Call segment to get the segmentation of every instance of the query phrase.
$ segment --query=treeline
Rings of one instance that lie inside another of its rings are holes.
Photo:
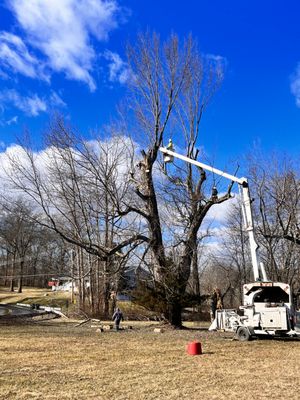
[[[300,228],[299,223],[300,211],[300,187],[298,163],[281,154],[263,155],[257,149],[256,156],[249,157],[247,161],[247,174],[249,178],[256,237],[259,247],[260,261],[264,264],[269,281],[285,282],[290,285],[295,296],[300,294]],[[250,250],[247,233],[244,228],[244,222],[240,206],[238,201],[230,207],[219,243],[219,249],[215,250],[211,255],[204,271],[204,279],[211,279],[212,284],[221,288],[228,306],[236,306],[242,302],[242,285],[253,280],[253,273],[250,258]]]

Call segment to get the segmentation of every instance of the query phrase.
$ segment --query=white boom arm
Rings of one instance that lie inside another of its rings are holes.
[[[227,173],[218,169],[212,167],[201,162],[194,160],[163,147],[160,147],[159,150],[165,155],[170,156],[168,161],[175,157],[189,163],[204,169],[238,183],[241,196],[242,200],[242,212],[245,226],[245,230],[248,232],[251,255],[252,264],[253,268],[254,280],[256,281],[261,279],[264,281],[268,281],[263,264],[258,262],[258,246],[255,239],[254,233],[254,229],[251,205],[251,201],[248,183],[247,179],[243,177],[239,178],[233,175]],[[260,267],[262,273],[262,277],[260,277],[259,268]]]

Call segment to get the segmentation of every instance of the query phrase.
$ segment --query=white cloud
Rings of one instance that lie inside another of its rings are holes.
[[[9,126],[13,124],[17,124],[18,122],[18,116],[15,116],[9,119],[10,120],[5,121],[5,124]]]
[[[49,101],[50,101],[51,106],[56,107],[66,107],[66,104],[58,94],[54,91],[52,91],[50,97]]]
[[[74,4],[76,14],[82,15],[81,16],[83,23],[88,29],[98,40],[103,41],[109,40],[108,39],[110,31],[118,27],[117,13],[121,10],[115,0],[75,0],[70,2]]]
[[[227,63],[227,59],[224,57],[220,55],[211,54],[207,54],[205,55],[207,59],[211,60],[217,63]]]
[[[20,160],[20,156],[23,156],[23,150],[22,149],[19,145],[12,144],[5,149],[5,146],[3,142],[3,148],[5,150],[0,152],[0,192],[2,188],[3,190],[3,181],[9,176],[12,174],[12,170],[9,161],[9,157],[13,156],[14,157]]]
[[[25,33],[27,42],[46,56],[48,66],[55,72],[64,72],[67,78],[84,82],[88,85],[91,91],[96,90],[96,84],[92,76],[93,64],[95,57],[95,51],[91,43],[91,36],[96,37],[100,41],[107,41],[110,32],[118,27],[118,21],[121,9],[119,7],[116,0],[8,0],[8,3],[22,29]]]
[[[19,123],[18,122],[18,116],[16,115],[8,119],[2,118],[4,119],[0,119],[0,126],[9,126],[15,124]],[[4,142],[0,142],[0,150],[3,146]],[[1,101],[0,103],[0,108],[1,106]]]
[[[220,55],[210,54],[205,54],[204,56],[207,60],[208,62],[214,66],[215,71],[220,78],[223,78],[225,69],[228,63],[228,60],[224,57]]]
[[[0,66],[5,70],[0,74],[4,78],[8,78],[7,71],[13,71],[21,74],[31,78],[38,78],[43,79],[48,81],[50,77],[45,74],[43,64],[39,61],[34,56],[30,54],[25,44],[21,38],[13,34],[6,32],[0,32]]]
[[[54,108],[66,107],[66,104],[56,92],[52,91],[49,97],[45,97],[41,98],[36,93],[27,97],[22,95],[14,89],[7,89],[0,92],[0,108],[4,110],[10,106],[12,106],[22,111],[27,115],[35,117],[39,115],[40,113],[49,111],[49,109]],[[18,123],[18,116],[15,116],[8,120],[0,121],[1,125],[10,125],[14,123]]]
[[[43,112],[47,111],[47,104],[43,99],[39,98],[37,94],[30,96],[21,96],[16,90],[12,89],[10,90],[5,90],[0,93],[0,105],[4,106],[8,104],[12,105],[26,114],[30,116],[36,116]]]
[[[108,66],[109,70],[109,80],[112,82],[118,82],[122,84],[125,84],[128,80],[130,76],[130,71],[128,67],[128,64],[121,59],[121,58],[117,53],[107,50],[104,54],[104,56],[109,62]]]
[[[297,107],[299,107],[300,109],[300,62],[297,67],[295,72],[292,77],[290,86],[291,92],[295,97]]]
[[[125,136],[116,137],[118,136],[102,141],[98,140],[85,141],[85,145],[93,156],[94,163],[101,163],[102,156],[107,158],[108,165],[114,165],[116,173],[114,174],[116,186],[123,191],[127,181],[126,175],[130,169],[130,164],[132,145],[131,139]],[[7,147],[3,144],[2,150],[0,141],[0,195],[4,192],[13,196],[18,195],[26,195],[18,190],[17,193],[13,187],[11,179],[18,178],[18,173],[11,161],[13,160],[18,164],[22,166],[22,169],[30,171],[31,163],[25,151],[20,145],[14,144]],[[32,151],[32,155],[38,172],[43,182],[44,186],[51,195],[56,192],[58,183],[53,178],[51,171],[53,166],[54,160],[61,166],[61,170],[63,170],[64,160],[63,155],[65,150],[67,155],[70,150],[75,158],[81,158],[80,154],[73,148],[69,149],[67,148],[58,150],[51,146],[39,151]],[[31,187],[30,183],[26,181],[27,187]]]
[[[239,195],[235,195],[234,197],[220,204],[213,205],[210,209],[206,217],[209,223],[214,222],[224,224],[226,220],[230,211],[234,205],[238,204],[239,199]],[[220,193],[219,196],[221,196],[225,193]]]

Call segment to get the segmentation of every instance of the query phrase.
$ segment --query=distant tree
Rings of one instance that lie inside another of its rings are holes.
[[[299,210],[299,182],[297,170],[291,161],[278,154],[271,158],[259,157],[259,151],[255,157],[249,157],[249,176],[256,240],[259,245],[259,259],[263,262],[270,280],[286,282],[292,286],[296,293],[299,289],[299,278],[300,274],[299,261],[300,251],[297,237]],[[242,285],[254,279],[249,251],[248,235],[244,228],[244,224],[239,204],[233,204],[229,212],[219,244],[219,250],[213,252],[210,257],[211,262],[206,270],[204,281],[206,290],[213,284],[221,288],[222,293],[227,293],[227,301],[229,306],[235,306],[242,303]]]
[[[298,237],[300,233],[299,227],[300,222],[299,218],[300,204],[300,186],[299,173],[291,161],[280,155],[277,155],[269,159],[255,158],[250,159],[251,171],[252,193],[255,196],[254,209],[256,213],[258,237],[262,255],[270,280],[287,282],[298,287],[299,271],[300,242]]]
[[[248,235],[245,228],[240,202],[234,202],[229,208],[225,223],[221,230],[222,234],[218,239],[218,248],[213,251],[209,256],[210,262],[205,274],[206,288],[211,292],[215,286],[220,289],[225,302],[230,307],[236,307],[242,303],[243,299],[243,291],[242,289],[244,284],[253,280],[253,272],[250,254]]]
[[[37,237],[37,231],[36,226],[31,219],[33,212],[27,203],[18,198],[14,204],[8,204],[2,203],[2,206],[0,222],[0,236],[1,246],[3,250],[7,255],[7,261],[11,260],[11,267],[10,271],[11,277],[11,291],[14,291],[15,280],[18,280],[18,292],[22,293],[24,269],[25,265],[29,263],[29,259],[31,255],[33,246]],[[16,275],[18,279],[14,279]]]

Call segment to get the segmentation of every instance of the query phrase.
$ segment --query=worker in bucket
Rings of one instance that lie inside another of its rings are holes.
[[[211,321],[213,322],[215,318],[215,316],[216,310],[221,309],[223,309],[223,305],[221,293],[220,289],[216,287],[213,292],[210,298],[210,307]]]
[[[118,331],[119,329],[121,320],[123,320],[123,315],[122,311],[118,308],[116,308],[114,313],[112,317],[112,321],[113,320],[115,325],[115,329]]]

